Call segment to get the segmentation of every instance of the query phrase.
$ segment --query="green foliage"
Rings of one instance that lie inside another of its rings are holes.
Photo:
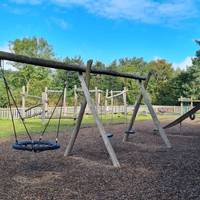
[[[166,92],[166,86],[169,80],[173,78],[173,75],[174,71],[171,64],[166,61],[167,60],[161,59],[157,59],[159,60],[149,62],[148,65],[148,71],[152,71],[153,73],[153,75],[151,79],[149,84],[148,89],[151,95],[153,104],[166,104],[165,100],[163,103],[163,99],[161,93]]]
[[[45,87],[50,85],[52,80],[51,71],[50,69],[45,68],[38,66],[29,65],[20,63],[11,63],[17,70],[17,72],[12,73],[11,78],[8,79],[11,81],[11,85],[19,89],[23,87],[21,86],[26,86],[26,91],[31,93],[31,94],[40,96]],[[18,39],[11,41],[9,46],[11,51],[17,54],[25,55],[34,57],[50,59],[54,58],[53,48],[51,47],[45,39],[41,38],[31,37],[33,38],[28,38]],[[28,104],[33,102],[32,101],[28,99]],[[20,97],[16,100],[20,101]]]
[[[35,57],[41,58],[52,59],[54,56],[53,49],[48,43],[45,39],[33,37],[34,38],[30,38],[16,39],[15,41],[11,41],[9,46],[11,51],[17,54],[25,55]],[[46,79],[47,84],[50,80],[50,76],[49,78],[50,73],[50,69],[45,68],[41,67],[37,67],[30,65],[18,63],[12,63],[12,65],[20,72],[20,76],[17,78],[22,80],[20,81],[19,82],[27,87],[33,87],[31,84],[38,82],[38,83],[42,80]],[[35,87],[36,85],[33,86]],[[45,88],[40,88],[43,89]]]
[[[177,101],[180,96],[191,97],[198,99],[200,98],[200,50],[196,50],[196,56],[192,61],[192,66],[188,67],[186,71],[182,71],[181,69],[175,70],[172,68],[172,64],[163,59],[161,59],[154,61],[146,62],[141,58],[123,58],[118,60],[114,60],[110,65],[106,65],[100,61],[94,62],[92,67],[96,69],[104,69],[128,73],[132,73],[140,75],[147,75],[148,71],[153,71],[153,75],[149,83],[148,88],[153,104],[170,105],[177,105],[179,101]],[[67,105],[73,105],[73,91],[74,85],[80,86],[77,72],[70,72],[62,70],[53,70],[36,66],[18,63],[11,63],[16,69],[16,71],[5,71],[6,78],[7,78],[11,89],[19,104],[21,104],[21,98],[20,93],[22,88],[25,84],[28,93],[39,97],[46,87],[60,90],[63,88],[64,82],[67,82]],[[10,49],[13,53],[49,59],[55,59],[53,48],[45,39],[33,37],[29,38],[18,39],[10,42]],[[125,87],[129,90],[127,98],[129,104],[134,104],[139,93],[137,82],[134,80],[102,75],[92,75],[90,85],[90,89],[97,87],[102,90],[121,90]],[[0,107],[6,107],[8,104],[4,85],[2,79],[0,79]],[[72,57],[74,58],[65,57],[62,61],[68,64],[87,65],[83,61],[81,57]],[[50,104],[55,104],[59,95],[52,95],[50,98]],[[27,99],[26,103],[31,104],[38,103],[34,100]],[[196,41],[197,45],[200,45],[200,41]]]

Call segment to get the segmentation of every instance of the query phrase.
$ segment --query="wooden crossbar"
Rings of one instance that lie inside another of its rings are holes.
[[[25,112],[27,112],[35,108],[42,106],[41,102],[40,104],[35,105],[30,107],[26,109],[25,108]]]
[[[50,68],[61,69],[70,71],[85,72],[86,72],[86,67],[84,66],[79,65],[67,64],[63,62],[61,62],[50,60],[38,58],[28,57],[30,56],[19,55],[11,53],[0,51],[0,60],[5,60],[23,63],[28,64],[45,67]],[[91,73],[96,74],[109,75],[119,77],[129,78],[137,80],[144,80],[147,78],[135,74],[125,73],[109,70],[103,70],[95,69],[91,69]]]

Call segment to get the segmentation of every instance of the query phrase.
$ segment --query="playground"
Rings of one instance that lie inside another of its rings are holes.
[[[134,199],[199,199],[200,192],[199,179],[199,165],[200,161],[199,154],[199,144],[200,140],[199,133],[199,124],[188,119],[184,123],[184,129],[180,132],[179,127],[174,127],[166,131],[173,146],[173,150],[165,148],[159,136],[152,133],[153,126],[152,122],[148,120],[136,122],[135,126],[137,133],[129,138],[129,142],[125,144],[122,141],[124,125],[115,125],[108,127],[113,129],[114,137],[110,140],[121,164],[121,168],[115,168],[111,164],[101,138],[98,134],[95,127],[81,129],[73,151],[73,155],[66,159],[62,157],[65,149],[66,143],[69,139],[71,131],[70,129],[65,132],[61,132],[60,136],[61,150],[44,152],[37,154],[31,154],[28,152],[14,152],[11,148],[12,142],[14,138],[1,139],[0,186],[1,200],[18,199],[27,199],[32,200],[53,199],[58,200],[63,199],[85,199],[90,200],[113,199],[125,200]],[[163,125],[169,123],[169,120],[162,120]],[[55,133],[51,133],[48,137],[53,138]]]
[[[2,132],[0,142],[1,152],[0,174],[1,178],[0,189],[1,199],[28,199],[32,200],[53,199],[89,199],[93,200],[110,199],[198,199],[200,194],[199,181],[199,138],[198,112],[200,108],[200,104],[193,105],[194,99],[185,99],[181,97],[181,114],[172,115],[171,110],[175,112],[177,107],[154,107],[147,92],[147,87],[152,75],[151,71],[145,76],[108,70],[92,69],[92,60],[88,61],[86,66],[70,65],[62,62],[24,56],[10,53],[0,52],[0,59],[41,66],[48,68],[63,69],[78,72],[81,89],[76,87],[74,97],[75,103],[73,108],[75,116],[68,118],[65,112],[67,108],[63,100],[67,95],[66,80],[61,91],[53,90],[46,88],[39,99],[39,104],[27,108],[25,104],[27,96],[31,97],[23,86],[22,93],[22,107],[19,108],[5,75],[3,67],[1,67],[1,74],[4,82],[9,105],[7,110],[3,110],[10,120],[4,119],[0,121],[2,125]],[[103,91],[97,88],[89,90],[91,74],[99,74],[130,79],[138,83],[139,92],[134,107],[128,110],[126,99],[127,87],[120,91],[106,90],[106,95],[104,105],[100,105]],[[48,96],[50,92],[59,93],[54,107],[48,110]],[[122,109],[118,106],[114,106],[114,97],[122,96]],[[77,106],[78,92],[81,92],[82,99],[79,107]],[[33,113],[33,118],[30,111],[41,105],[41,111]],[[138,111],[145,107],[145,113]],[[36,118],[39,112],[42,118]],[[184,104],[187,104],[188,109],[184,109]],[[93,92],[95,96],[91,97]]]

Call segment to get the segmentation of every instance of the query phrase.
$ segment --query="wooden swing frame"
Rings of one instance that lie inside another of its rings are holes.
[[[69,156],[71,153],[79,132],[87,103],[91,111],[100,134],[102,138],[108,153],[110,156],[112,163],[114,167],[120,167],[120,164],[118,160],[115,152],[112,146],[101,121],[98,114],[95,104],[92,99],[89,92],[90,78],[91,73],[94,74],[101,74],[127,78],[133,79],[137,81],[139,88],[141,93],[135,106],[131,120],[129,125],[128,130],[131,130],[134,124],[136,116],[140,106],[143,97],[144,102],[147,106],[154,122],[154,124],[158,130],[159,133],[166,146],[170,149],[171,145],[159,121],[151,103],[148,95],[145,88],[146,88],[151,75],[150,73],[147,77],[144,77],[133,74],[119,72],[107,70],[91,69],[93,61],[89,60],[86,67],[78,65],[71,65],[61,62],[38,58],[33,58],[28,56],[18,55],[11,53],[7,53],[0,50],[0,60],[5,60],[23,63],[50,68],[61,69],[69,71],[74,71],[78,72],[78,75],[84,95],[84,98],[80,110],[76,124],[70,138],[70,140],[65,151],[64,156]],[[124,142],[128,140],[128,135],[126,132],[124,139]],[[84,79],[83,73],[85,73],[85,77]]]

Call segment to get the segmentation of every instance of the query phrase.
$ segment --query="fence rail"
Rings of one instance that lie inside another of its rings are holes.
[[[126,111],[124,105],[121,106],[106,106],[108,107],[103,106],[99,106],[98,108],[98,112],[101,113],[107,114],[112,113],[126,113],[126,112],[130,113],[134,110],[134,106],[132,105],[127,106],[127,110]],[[169,113],[174,114],[174,113],[178,114],[182,111],[181,110],[180,106],[153,106],[157,114],[158,113],[163,113],[161,114]],[[62,116],[66,117],[67,118],[76,118],[77,115],[80,109],[80,106],[75,107],[71,106],[63,108],[62,109]],[[34,116],[34,118],[41,118],[41,115],[36,115],[42,112],[42,109],[39,107],[27,111],[25,117],[29,117]],[[0,108],[0,119],[10,119],[11,117],[10,111],[9,108]],[[140,108],[139,113],[148,114],[148,110],[146,106],[142,105]],[[47,118],[50,116],[53,111],[54,107],[48,107],[47,112],[46,110],[45,117]],[[61,107],[57,107],[53,116],[53,117],[57,118],[60,115]],[[12,108],[12,112],[15,119],[19,119],[19,113],[18,113],[16,108]],[[88,107],[86,109],[86,114],[91,114],[91,113]],[[19,111],[23,114],[23,109],[19,107]]]

